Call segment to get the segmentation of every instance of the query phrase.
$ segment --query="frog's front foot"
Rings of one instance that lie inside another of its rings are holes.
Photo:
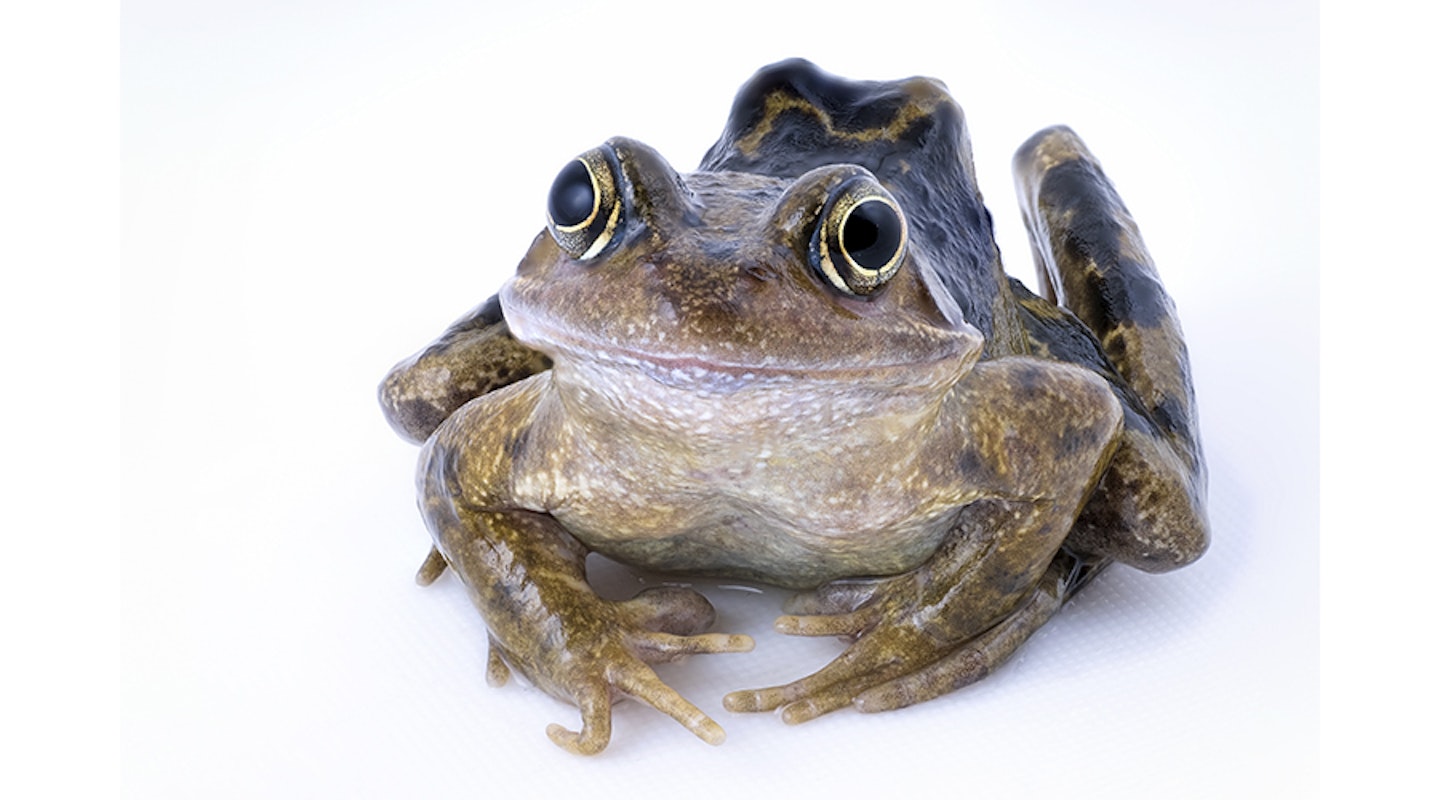
[[[610,740],[612,702],[624,696],[635,698],[676,720],[706,743],[719,744],[726,738],[721,726],[665,683],[656,674],[650,665],[674,661],[689,655],[742,652],[753,649],[753,641],[749,636],[702,632],[714,617],[708,601],[692,590],[670,587],[649,589],[629,601],[617,602],[591,597],[589,605],[572,607],[556,617],[542,642],[506,647],[502,636],[491,636],[490,682],[502,681],[507,673],[497,661],[502,659],[552,694],[569,699],[581,710],[582,726],[578,733],[555,723],[547,727],[547,735],[556,744],[575,754],[595,754],[604,749]]]
[[[724,707],[733,712],[780,711],[784,722],[796,725],[847,706],[869,713],[898,709],[944,695],[982,679],[1002,663],[1062,605],[1066,576],[1054,565],[1035,590],[1010,612],[977,634],[956,640],[940,632],[948,626],[928,624],[933,610],[920,601],[922,578],[914,574],[875,581],[840,581],[794,598],[775,625],[781,633],[812,636],[837,635],[854,641],[836,660],[812,674],[782,686],[733,692],[724,698]]]

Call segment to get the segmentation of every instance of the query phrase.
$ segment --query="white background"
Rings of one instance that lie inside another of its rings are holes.
[[[6,683],[5,777],[32,795],[78,788],[138,797],[473,796],[508,790],[719,796],[758,792],[804,796],[952,786],[954,795],[1291,796],[1317,787],[1320,761],[1319,326],[1322,240],[1376,197],[1319,202],[1321,148],[1329,171],[1351,140],[1321,137],[1319,12],[1313,3],[951,2],[686,4],[251,2],[135,2],[88,17],[8,25],[6,106],[25,110],[6,134],[6,160],[32,181],[8,195],[4,225],[25,248],[5,266],[6,417],[11,423],[3,610],[15,676]],[[714,591],[724,628],[758,635],[754,654],[698,658],[663,673],[729,730],[718,750],[636,703],[619,707],[611,749],[588,761],[562,753],[543,737],[547,722],[576,726],[577,712],[523,686],[485,687],[484,629],[453,576],[423,591],[410,581],[428,545],[410,490],[415,451],[387,430],[373,396],[383,372],[496,289],[542,225],[545,189],[566,159],[615,133],[649,142],[681,169],[693,166],[723,126],[735,90],[758,66],[797,54],[850,78],[941,77],[967,111],[979,174],[1011,273],[1032,279],[1007,169],[1013,148],[1038,127],[1064,121],[1088,140],[1134,212],[1180,310],[1190,346],[1212,479],[1213,550],[1197,565],[1167,576],[1110,570],[987,682],[930,704],[878,717],[841,712],[801,727],[721,710],[723,692],[796,678],[838,653],[838,642],[785,639],[765,631],[782,595]],[[1403,627],[1380,648],[1366,627],[1411,597],[1398,577],[1357,594],[1397,593],[1372,615],[1347,602],[1349,579],[1421,553],[1384,524],[1340,534],[1359,566],[1326,558],[1327,652],[1339,652],[1325,686],[1411,677]],[[1327,339],[1348,360],[1404,339],[1388,324],[1415,300],[1402,291],[1362,314],[1371,333]],[[1372,744],[1387,731],[1346,721],[1330,731],[1327,753],[1408,754]],[[1374,268],[1370,248],[1334,244],[1346,270],[1326,304],[1352,316],[1350,277]],[[1410,435],[1408,399],[1345,441]],[[1331,67],[1325,79],[1362,105],[1390,93]],[[1380,373],[1339,369],[1325,386],[1395,386]],[[1332,706],[1368,721],[1372,703],[1343,695]],[[1327,491],[1360,494],[1361,483],[1326,476]],[[1331,47],[1358,33],[1326,26]],[[1405,140],[1386,157],[1406,167]]]

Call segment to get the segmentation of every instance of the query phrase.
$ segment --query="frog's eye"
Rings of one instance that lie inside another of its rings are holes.
[[[903,258],[907,236],[907,224],[898,205],[885,189],[868,178],[858,178],[846,182],[834,192],[822,212],[812,245],[812,261],[822,276],[838,289],[849,294],[863,296],[875,292],[895,274]]]
[[[548,227],[556,242],[573,257],[583,260],[592,258],[599,254],[613,238],[621,220],[621,206],[613,157],[604,149],[597,148],[578,157],[565,166],[556,177],[549,194],[547,212]]]

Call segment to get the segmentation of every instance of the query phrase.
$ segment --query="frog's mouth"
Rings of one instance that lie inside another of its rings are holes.
[[[727,394],[758,385],[799,384],[842,384],[901,389],[908,387],[948,387],[961,377],[979,357],[980,344],[968,337],[959,334],[926,359],[880,359],[861,364],[819,361],[791,362],[771,354],[758,355],[741,363],[703,355],[657,352],[657,348],[637,347],[629,343],[622,344],[587,332],[578,332],[556,324],[541,315],[527,314],[513,303],[505,306],[505,315],[512,334],[519,341],[552,357],[558,370],[593,368],[633,371],[667,387]]]

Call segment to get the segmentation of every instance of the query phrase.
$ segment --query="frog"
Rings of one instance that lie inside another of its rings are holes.
[[[433,543],[416,577],[424,585],[453,569],[488,628],[487,681],[503,685],[513,673],[579,709],[579,730],[551,723],[548,738],[574,754],[597,754],[611,743],[613,703],[635,699],[674,719],[707,744],[725,740],[722,725],[659,678],[653,666],[694,656],[745,653],[755,646],[751,635],[711,631],[718,614],[693,579],[719,578],[793,590],[774,626],[781,634],[840,637],[845,647],[827,666],[780,686],[730,691],[722,700],[729,713],[770,712],[798,724],[844,708],[876,713],[937,699],[990,675],[1085,586],[1114,563],[1157,574],[1191,564],[1207,550],[1206,481],[1189,359],[1176,311],[1133,218],[1091,151],[1069,127],[1047,127],[1022,144],[1012,163],[1036,267],[1036,292],[1006,273],[976,178],[965,114],[940,80],[851,81],[795,58],[760,69],[738,92],[723,132],[694,171],[682,173],[640,141],[617,136],[567,162],[551,183],[544,227],[500,290],[386,375],[378,391],[386,419],[402,437],[420,444],[417,502]],[[666,579],[626,599],[602,598],[588,581],[587,560],[594,553]]]

